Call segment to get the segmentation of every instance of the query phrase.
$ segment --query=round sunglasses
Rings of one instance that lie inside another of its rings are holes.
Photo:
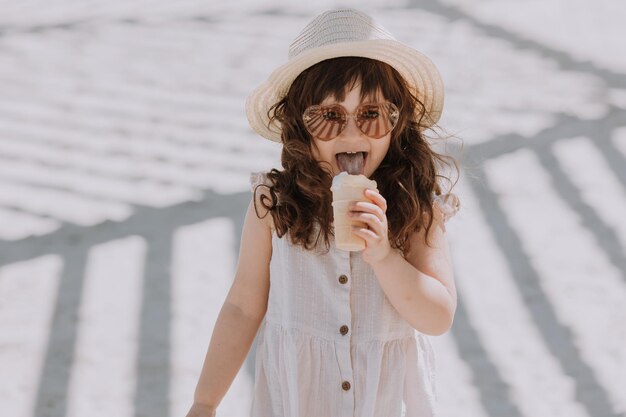
[[[396,126],[400,114],[399,109],[392,103],[384,102],[382,103],[367,103],[359,105],[353,114],[348,114],[347,110],[341,104],[319,105],[313,105],[308,107],[303,113],[302,118],[307,131],[314,137],[321,140],[326,141],[336,138],[344,130],[347,125],[349,118],[354,118],[357,126],[362,133],[371,138],[376,139],[381,138],[387,134]]]

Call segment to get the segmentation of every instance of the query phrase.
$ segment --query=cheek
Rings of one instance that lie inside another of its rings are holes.
[[[313,147],[312,154],[313,157],[321,169],[325,171],[331,175],[331,176],[335,175],[337,170],[335,166],[334,159],[334,154],[331,149],[327,149],[327,147]]]
[[[389,142],[390,144],[389,138],[382,138],[378,142],[372,143],[373,159],[374,160],[379,163],[383,160],[387,153],[389,149]]]
[[[319,152],[318,148],[314,145],[312,144],[310,148],[311,154],[314,160],[319,160]]]
[[[312,146],[312,154],[314,158],[318,161],[329,161],[332,154],[332,151],[329,146],[328,146],[324,143],[318,144],[320,143],[313,145]]]
[[[318,148],[320,147],[314,143],[312,143],[311,146],[311,153],[313,157],[315,160],[319,161],[323,152],[322,149]]]

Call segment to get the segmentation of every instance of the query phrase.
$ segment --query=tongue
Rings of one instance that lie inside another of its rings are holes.
[[[352,175],[356,175],[363,174],[364,152],[358,152],[351,154],[345,153],[341,153],[337,154],[337,159],[340,171],[345,171]]]

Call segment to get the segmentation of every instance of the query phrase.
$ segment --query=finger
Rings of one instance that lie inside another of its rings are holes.
[[[368,189],[366,189],[365,192],[366,197],[368,197],[374,201],[383,211],[384,212],[386,212],[387,208],[387,203],[383,196],[378,192],[374,190]]]
[[[383,222],[385,218],[385,214],[382,208],[374,204],[360,201],[353,204],[352,210],[356,212],[366,212],[373,213]]]
[[[368,220],[357,216],[356,218],[352,218],[357,222],[351,225],[359,229],[365,229],[370,231],[376,236],[382,238],[387,237],[387,233],[386,226],[382,224],[376,220],[372,218]]]
[[[352,226],[352,232],[356,235],[361,237],[366,241],[368,245],[376,243],[379,238],[373,231],[368,229],[362,228],[358,226]]]
[[[376,215],[368,213],[355,213],[350,216],[353,220],[360,221],[366,223],[369,228],[379,235],[383,235],[384,225]]]

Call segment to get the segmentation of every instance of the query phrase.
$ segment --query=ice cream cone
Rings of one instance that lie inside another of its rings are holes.
[[[333,207],[335,242],[337,248],[348,251],[357,251],[365,249],[366,245],[364,239],[352,233],[352,225],[366,227],[365,223],[351,219],[348,215],[349,209],[349,204],[354,201],[369,201],[364,194],[364,189],[370,189],[377,190],[377,185],[375,181],[369,179],[363,175],[351,175],[345,172],[343,172],[334,177],[331,189],[333,196]]]

